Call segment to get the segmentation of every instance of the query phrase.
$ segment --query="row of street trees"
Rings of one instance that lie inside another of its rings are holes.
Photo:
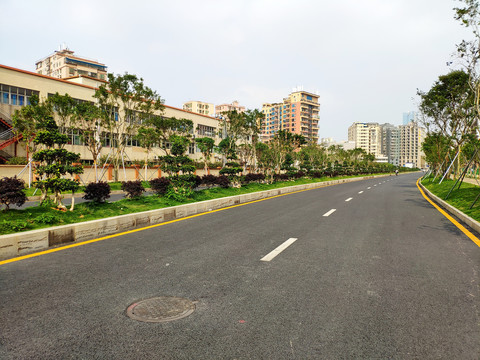
[[[94,165],[96,182],[103,177],[97,166],[103,147],[109,146],[110,151],[105,161],[113,165],[114,179],[118,181],[120,171],[126,160],[126,148],[134,139],[145,151],[145,180],[148,161],[154,153],[160,160],[161,167],[169,179],[168,195],[178,199],[188,197],[198,183],[193,174],[196,168],[193,161],[186,154],[190,145],[195,144],[203,155],[204,169],[208,172],[213,153],[221,154],[223,158],[221,174],[228,176],[235,184],[240,173],[263,173],[268,181],[282,172],[330,170],[335,173],[340,167],[355,169],[365,168],[374,161],[374,157],[360,149],[346,151],[339,147],[325,148],[317,144],[307,144],[303,136],[280,129],[268,143],[260,142],[260,131],[264,115],[258,110],[248,110],[241,113],[234,111],[224,113],[220,121],[218,134],[194,138],[193,122],[189,119],[165,118],[163,101],[157,93],[145,85],[142,79],[128,73],[124,75],[108,74],[108,81],[96,91],[91,101],[80,101],[68,95],[55,94],[42,101],[37,97],[32,97],[30,104],[16,111],[13,117],[14,128],[23,137],[30,160],[36,163],[37,180],[33,185],[42,191],[42,201],[46,201],[48,191],[53,192],[56,205],[62,209],[61,193],[68,191],[74,193],[79,185],[78,180],[68,180],[82,173],[83,169],[78,163],[80,155],[66,151],[65,146],[68,141],[67,135],[74,131],[91,154]],[[215,145],[215,135],[222,139]],[[159,147],[162,154],[155,153]]]
[[[472,29],[473,39],[469,41],[463,40],[457,47],[458,58],[464,67],[460,70],[455,70],[439,77],[430,90],[416,92],[420,97],[419,109],[423,117],[422,121],[427,130],[427,136],[423,145],[423,150],[431,169],[439,173],[451,172],[457,177],[461,169],[477,154],[476,149],[480,149],[478,138],[480,107],[480,35],[479,31],[480,19],[480,8],[478,0],[459,0],[463,6],[455,9],[455,17],[462,25]],[[475,162],[478,168],[479,161],[475,158]]]

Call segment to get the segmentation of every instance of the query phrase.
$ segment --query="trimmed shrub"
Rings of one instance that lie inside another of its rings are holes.
[[[7,211],[12,203],[13,204],[20,206],[26,202],[27,198],[23,190],[25,189],[25,185],[24,181],[15,177],[7,178],[9,177],[0,179],[0,203],[5,205]]]
[[[230,185],[230,181],[228,177],[224,175],[219,175],[216,180],[216,184],[223,188],[228,188]]]
[[[208,187],[214,186],[216,184],[217,176],[213,175],[205,175],[200,179],[202,180],[202,184],[206,185]]]
[[[166,194],[171,183],[169,179],[164,177],[160,177],[149,181],[152,190],[158,195],[164,195]]]
[[[126,197],[131,198],[133,198],[140,197],[145,190],[140,180],[135,180],[137,181],[126,181],[122,182],[122,184],[121,189],[126,193]]]
[[[249,173],[245,175],[244,180],[245,183],[248,183],[257,181],[261,181],[265,179],[265,175],[261,173],[255,174],[257,173]]]
[[[82,198],[86,200],[91,200],[95,202],[101,203],[106,201],[106,199],[110,198],[111,189],[108,183],[106,182],[100,182],[96,183],[91,183],[86,186],[85,190],[85,194]]]
[[[200,176],[196,175],[195,176],[195,188],[196,188],[202,184],[202,178]]]
[[[296,172],[293,176],[295,177],[293,178],[299,179],[306,176],[306,173],[300,170],[301,171]]]
[[[274,174],[273,176],[273,180],[276,181],[285,181],[289,180],[289,175],[287,174]]]
[[[28,161],[26,157],[12,157],[7,160],[6,164],[11,165],[24,165],[28,164]]]
[[[324,171],[311,171],[310,174],[311,177],[314,178],[321,178],[325,176],[325,175]]]

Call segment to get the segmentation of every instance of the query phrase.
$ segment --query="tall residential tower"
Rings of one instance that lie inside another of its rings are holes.
[[[292,133],[302,135],[306,138],[307,142],[318,143],[318,128],[320,106],[319,101],[319,95],[303,91],[297,91],[292,93],[286,98],[284,98],[282,103],[265,103],[262,107],[262,111],[265,117],[261,130],[261,135],[262,141],[268,141],[274,137],[275,133],[281,130],[286,130]]]

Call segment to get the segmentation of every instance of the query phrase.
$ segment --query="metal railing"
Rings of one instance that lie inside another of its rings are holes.
[[[15,136],[15,132],[14,134],[13,129],[9,129],[0,133],[0,142],[6,140],[8,140],[14,137]]]

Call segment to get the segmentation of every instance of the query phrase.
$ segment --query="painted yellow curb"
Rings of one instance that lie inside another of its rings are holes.
[[[462,225],[446,212],[442,209],[428,197],[427,196],[422,189],[419,184],[421,178],[419,178],[416,184],[419,190],[425,199],[450,221],[469,238],[478,246],[480,247],[480,240]]]

